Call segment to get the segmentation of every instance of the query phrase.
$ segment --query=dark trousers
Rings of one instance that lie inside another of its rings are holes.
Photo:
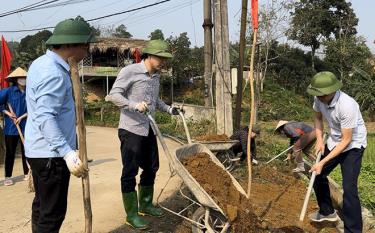
[[[229,149],[236,155],[242,152],[241,156],[241,160],[245,160],[247,156],[246,157],[247,151],[247,149],[244,152],[244,147],[247,148],[247,145],[243,145],[239,142],[235,144]],[[257,154],[253,152],[256,152],[256,144],[254,139],[251,139],[251,159],[257,159],[256,155]]]
[[[154,185],[154,181],[159,167],[159,161],[157,141],[155,136],[150,126],[149,134],[146,137],[135,134],[123,129],[119,129],[118,134],[119,138],[121,142],[121,150],[122,162],[123,166],[121,178],[121,189],[122,193],[127,193],[135,191],[136,181],[136,176],[140,167],[142,171],[140,178],[140,186],[150,186]]]
[[[19,135],[5,135],[5,144],[6,148],[5,163],[5,177],[12,177],[12,174],[14,165],[16,149],[18,144],[21,140]],[[21,148],[22,160],[24,176],[28,174],[28,167],[26,161],[23,143],[21,141]]]
[[[320,209],[319,212],[324,215],[332,214],[334,211],[332,204],[327,176],[339,163],[341,167],[342,177],[342,184],[344,193],[343,196],[343,217],[345,233],[358,233],[362,232],[362,220],[361,207],[358,192],[358,186],[357,182],[361,167],[362,156],[364,152],[363,146],[361,149],[354,148],[343,153],[342,153],[329,161],[325,164],[320,175],[316,176],[316,179],[314,183],[314,189]],[[326,146],[323,158],[329,154],[330,152]]]
[[[28,158],[28,161],[31,167],[35,191],[35,196],[32,205],[32,233],[58,233],[66,214],[68,189],[70,177],[70,173],[63,158]]]

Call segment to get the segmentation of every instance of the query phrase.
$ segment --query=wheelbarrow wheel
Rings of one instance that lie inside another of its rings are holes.
[[[234,154],[231,150],[226,150],[224,151],[220,151],[216,153],[216,156],[220,162],[224,165],[225,169],[229,171],[232,171],[234,168],[235,163],[233,159],[234,159],[235,155]]]
[[[209,226],[213,229],[215,233],[217,232],[217,233],[221,232],[225,225],[227,221],[226,219],[220,212],[216,211],[210,209],[209,218]],[[203,225],[205,225],[205,215],[206,211],[204,207],[199,207],[194,213],[192,217],[192,220],[199,223]],[[192,224],[192,233],[203,233],[208,232],[206,228],[202,228],[194,224]],[[230,232],[229,230],[226,232]]]

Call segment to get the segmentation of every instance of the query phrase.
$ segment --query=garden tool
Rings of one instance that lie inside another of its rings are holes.
[[[35,192],[34,183],[33,185],[32,171],[30,166],[28,162],[26,160],[26,163],[28,167],[29,170],[27,175],[28,179],[28,191],[31,192]],[[19,125],[14,122],[14,123],[16,126],[18,132],[21,139],[22,144],[24,145],[24,137],[21,129]],[[7,103],[9,110],[12,114],[15,114],[12,107],[10,103]]]
[[[274,157],[270,160],[265,163],[267,164],[271,162],[285,153],[290,150],[293,146],[293,145],[287,148],[287,149],[283,151],[279,154]]]
[[[314,171],[311,176],[310,181],[306,195],[304,201],[303,205],[299,219],[299,221],[303,221],[304,218],[306,213],[308,203],[312,190],[313,186],[316,176],[316,171]],[[316,159],[315,164],[316,164],[320,161],[322,154],[322,152],[319,152]]]

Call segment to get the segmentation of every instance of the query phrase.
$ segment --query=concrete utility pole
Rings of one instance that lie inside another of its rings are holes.
[[[216,67],[215,71],[216,85],[216,108],[217,130],[217,134],[225,134],[229,136],[233,134],[232,104],[231,87],[230,67],[229,50],[229,40],[228,19],[227,0],[215,0],[215,8],[214,6],[215,14],[215,54],[216,60],[215,58]]]
[[[204,21],[202,26],[204,29],[204,65],[205,63],[204,73],[205,89],[204,87],[205,105],[207,107],[211,107],[213,106],[212,99],[213,101],[212,94],[212,26],[213,28],[212,19],[212,13],[211,0],[204,0]]]
[[[239,56],[239,62],[237,78],[237,93],[236,98],[235,119],[234,126],[237,131],[240,128],[241,120],[242,95],[243,72],[244,64],[244,57],[246,45],[246,29],[248,4],[248,0],[242,0],[241,22],[240,29],[240,35]]]

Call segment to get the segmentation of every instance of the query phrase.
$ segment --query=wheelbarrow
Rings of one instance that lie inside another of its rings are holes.
[[[236,140],[229,140],[223,141],[225,140],[211,141],[199,141],[191,140],[189,131],[184,114],[181,112],[179,112],[180,117],[181,116],[183,123],[188,142],[189,144],[193,142],[195,142],[203,145],[212,152],[214,153],[219,160],[224,166],[228,171],[232,171],[234,168],[235,162],[239,160],[240,158],[235,155],[232,150],[229,149],[240,141]]]
[[[246,193],[237,181],[225,168],[212,152],[208,148],[201,144],[197,143],[190,143],[177,149],[175,155],[171,154],[155,121],[151,115],[147,114],[148,118],[149,118],[169,162],[169,165],[172,170],[172,174],[175,173],[182,179],[184,185],[188,188],[195,198],[191,198],[182,192],[183,188],[180,188],[181,195],[189,201],[188,206],[178,212],[164,206],[159,203],[159,206],[165,210],[186,220],[192,223],[192,232],[197,233],[205,232],[214,233],[224,233],[228,232],[230,228],[230,224],[226,215],[224,212],[213,199],[194,178],[184,166],[181,161],[190,156],[192,156],[200,152],[207,153],[212,161],[228,173],[234,185],[240,193],[246,196]],[[184,215],[188,209],[196,207],[192,217],[188,217]],[[187,140],[191,142],[189,134]],[[168,184],[168,181],[165,186],[165,188]]]

